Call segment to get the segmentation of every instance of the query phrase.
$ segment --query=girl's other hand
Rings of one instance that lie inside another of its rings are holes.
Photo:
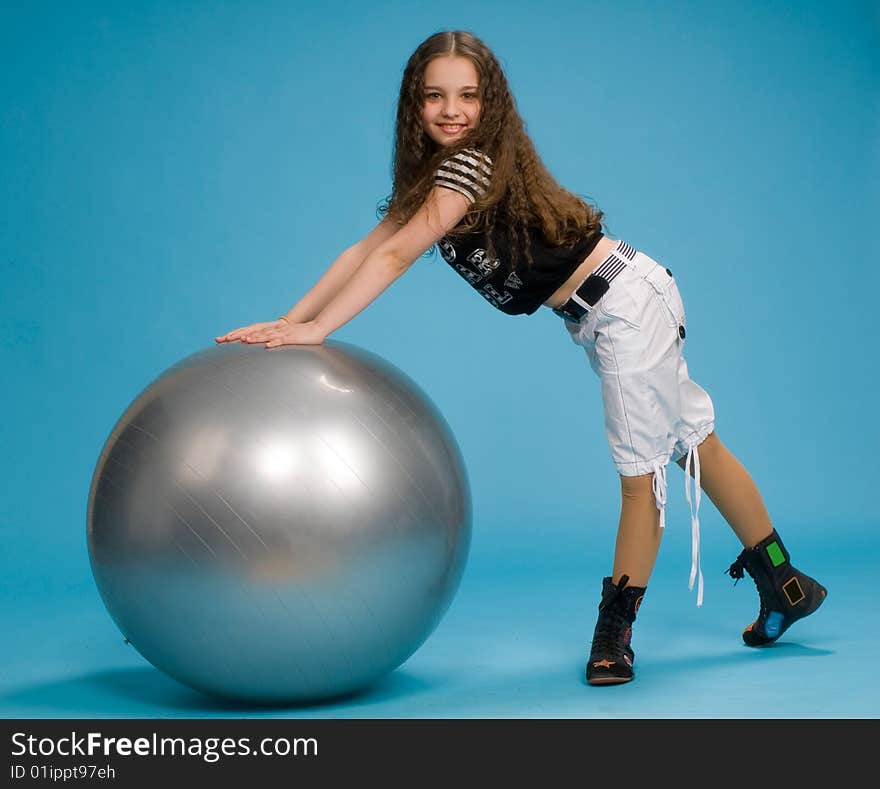
[[[255,324],[235,330],[221,337],[215,338],[217,342],[225,342],[239,340],[245,343],[266,343],[266,349],[287,345],[313,345],[322,344],[326,337],[325,333],[317,327],[314,322],[292,323],[280,319],[276,321]]]
[[[290,323],[282,322],[280,327],[257,333],[253,340],[257,342],[266,342],[265,348],[269,349],[286,345],[321,345],[324,341],[327,335],[311,321],[302,323]]]
[[[279,327],[289,325],[283,320],[279,319],[274,321],[256,323],[248,326],[235,329],[221,336],[215,338],[215,342],[219,343],[239,341],[246,342],[245,338],[258,332],[262,332]]]

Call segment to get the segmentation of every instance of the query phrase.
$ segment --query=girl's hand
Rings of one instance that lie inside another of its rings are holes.
[[[286,345],[322,345],[327,335],[312,321],[301,323],[289,323],[282,321],[280,327],[256,333],[249,341],[261,342],[266,341],[266,348],[269,349]]]
[[[292,323],[280,319],[277,321],[257,324],[233,331],[221,338],[217,338],[218,342],[238,339],[246,343],[266,343],[265,347],[269,349],[286,345],[318,345],[323,343],[326,337],[325,333],[317,327],[314,322]]]
[[[257,323],[231,331],[224,335],[215,338],[215,342],[220,343],[224,342],[245,341],[245,337],[257,332],[265,331],[274,328],[288,324],[283,320],[279,319],[274,321]]]

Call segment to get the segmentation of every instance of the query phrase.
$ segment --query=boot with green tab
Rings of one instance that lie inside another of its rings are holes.
[[[811,614],[821,605],[827,594],[827,590],[813,578],[801,572],[791,565],[789,554],[775,529],[771,534],[752,548],[744,549],[726,572],[738,582],[746,571],[755,582],[760,598],[760,610],[757,619],[745,628],[742,634],[745,644],[754,647],[766,646],[777,640],[794,622]]]

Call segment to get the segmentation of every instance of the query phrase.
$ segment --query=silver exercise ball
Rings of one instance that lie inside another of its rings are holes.
[[[471,539],[471,498],[464,462],[450,428],[424,392],[400,370],[375,354],[335,340],[319,346],[285,346],[267,351],[263,345],[223,344],[199,351],[166,370],[135,399],[115,425],[97,461],[88,499],[88,546],[92,570],[102,599],[120,631],[146,660],[175,679],[205,693],[246,702],[275,703],[317,700],[357,690],[402,664],[430,635],[449,606],[462,577]]]

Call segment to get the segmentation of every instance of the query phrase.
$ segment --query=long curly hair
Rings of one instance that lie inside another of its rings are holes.
[[[527,133],[502,69],[493,53],[478,37],[466,31],[442,31],[432,35],[417,47],[404,68],[397,105],[396,127],[393,151],[393,191],[378,208],[378,215],[386,214],[400,225],[405,224],[424,203],[433,186],[433,174],[446,158],[466,148],[475,148],[488,155],[492,162],[492,177],[485,195],[474,203],[463,219],[448,235],[461,235],[485,231],[488,256],[495,257],[494,240],[498,231],[515,269],[519,261],[519,250],[524,248],[529,266],[533,264],[529,229],[540,229],[547,244],[559,247],[573,246],[586,236],[600,233],[604,214],[581,197],[563,188],[544,166]],[[478,76],[478,92],[481,108],[477,126],[448,146],[440,146],[426,134],[422,126],[424,75],[428,63],[435,58],[450,55],[467,57],[474,63]]]

